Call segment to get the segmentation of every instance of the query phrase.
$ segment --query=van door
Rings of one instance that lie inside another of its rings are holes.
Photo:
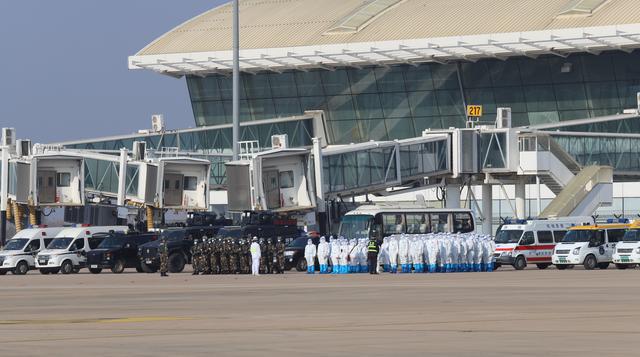
[[[164,206],[178,206],[182,205],[183,187],[183,175],[177,174],[165,174],[164,183]]]
[[[265,192],[265,196],[267,204],[267,209],[276,209],[281,207],[280,200],[279,175],[277,169],[272,171],[265,171],[263,178],[263,185]]]
[[[619,241],[621,241],[625,233],[625,229],[611,229],[607,231],[607,244],[605,244],[605,254],[607,261],[612,261],[612,256],[615,251],[616,246]]]
[[[39,203],[55,203],[56,199],[56,183],[55,185],[56,172],[52,171],[38,171],[37,177],[37,181],[38,199]]]

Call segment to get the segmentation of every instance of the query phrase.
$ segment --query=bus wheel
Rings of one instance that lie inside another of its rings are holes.
[[[514,264],[514,268],[517,270],[521,270],[525,269],[527,265],[526,262],[525,258],[522,256],[520,256],[515,260]]]
[[[551,265],[547,263],[543,263],[545,264],[537,264],[535,265],[539,268],[538,269],[542,270],[546,269]]]
[[[585,259],[583,265],[586,270],[591,270],[595,269],[598,264],[596,258],[592,255],[588,255]]]

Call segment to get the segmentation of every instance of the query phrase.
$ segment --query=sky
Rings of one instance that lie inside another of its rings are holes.
[[[155,39],[183,22],[226,1],[218,0],[0,0],[0,69],[3,73],[0,79],[0,127],[15,127],[19,138],[44,143],[131,133],[151,127],[151,114],[163,113],[168,129],[195,127],[185,80],[168,77],[149,71],[127,69],[127,57],[134,54]]]

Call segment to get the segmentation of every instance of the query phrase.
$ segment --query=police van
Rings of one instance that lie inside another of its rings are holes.
[[[623,269],[632,268],[639,264],[640,264],[640,221],[636,220],[631,224],[629,229],[625,233],[622,240],[616,246],[616,250],[613,254],[613,262],[618,269]]]
[[[56,273],[61,272],[64,274],[77,273],[82,268],[86,266],[86,254],[93,249],[97,248],[106,235],[99,235],[94,238],[94,234],[99,233],[119,232],[124,233],[128,232],[128,226],[97,226],[93,227],[82,225],[78,227],[66,228],[60,231],[45,249],[36,255],[36,268],[43,274]]]
[[[34,227],[19,231],[14,237],[7,242],[5,246],[0,252],[0,275],[4,275],[9,271],[16,275],[24,275],[30,270],[35,268],[35,256],[51,242],[56,234],[64,228],[50,228],[34,226]]]
[[[593,223],[593,217],[564,217],[545,220],[508,220],[502,225],[495,238],[496,249],[494,255],[496,267],[504,265],[511,265],[517,270],[522,270],[529,264],[535,264],[540,269],[545,269],[551,265],[553,252],[557,242],[561,241],[570,227]]]
[[[597,268],[606,269],[612,261],[618,242],[622,241],[626,231],[630,226],[627,220],[616,223],[610,220],[607,224],[597,224],[578,226],[570,228],[563,240],[556,245],[552,259],[553,264],[560,270],[577,265],[583,265],[585,269],[590,270]]]

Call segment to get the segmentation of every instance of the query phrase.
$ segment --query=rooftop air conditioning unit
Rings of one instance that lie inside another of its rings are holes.
[[[32,149],[31,140],[17,140],[16,151],[17,149],[17,155],[21,157],[31,156],[32,152]]]
[[[1,139],[0,146],[4,146],[13,147],[16,145],[15,130],[14,128],[2,128],[2,135]]]
[[[272,149],[285,149],[289,147],[288,142],[288,136],[287,134],[283,134],[281,135],[274,135],[271,137]]]
[[[136,160],[141,161],[145,159],[146,149],[146,142],[142,141],[134,141],[133,144],[133,159]]]
[[[153,115],[152,116],[152,131],[155,132],[163,132],[165,129],[165,123],[164,118],[162,114],[155,114]]]
[[[505,128],[511,128],[512,126],[512,121],[511,108],[497,108],[496,128],[500,129]]]

